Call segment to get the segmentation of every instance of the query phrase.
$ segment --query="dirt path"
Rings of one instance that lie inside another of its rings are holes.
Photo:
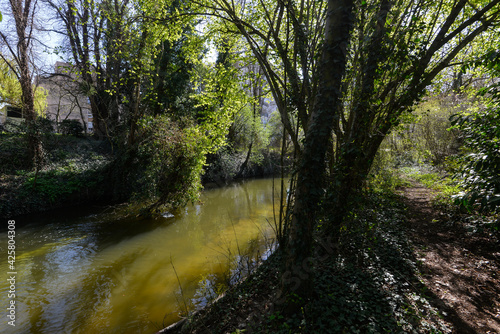
[[[433,195],[431,190],[422,186],[417,186],[403,189],[404,200],[408,207],[408,214],[412,239],[415,247],[415,255],[418,260],[422,274],[422,279],[428,290],[428,294],[444,316],[454,326],[454,333],[500,333],[500,247],[497,239],[486,233],[469,233],[463,224],[449,218],[432,207],[430,203]]]

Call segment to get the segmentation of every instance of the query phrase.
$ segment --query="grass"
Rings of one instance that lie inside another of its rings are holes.
[[[399,172],[406,178],[420,183],[426,187],[435,191],[436,195],[433,200],[433,204],[442,208],[449,208],[454,206],[453,196],[459,194],[462,190],[456,181],[455,181],[446,173],[438,171],[428,166],[420,166],[416,167],[402,167]]]

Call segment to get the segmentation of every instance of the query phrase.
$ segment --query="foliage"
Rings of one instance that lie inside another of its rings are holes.
[[[128,129],[129,141],[133,143],[138,121],[147,109],[140,105],[155,98],[154,86],[158,84],[158,73],[163,78],[164,74],[159,67],[160,62],[156,61],[162,42],[179,40],[185,26],[190,24],[191,16],[175,16],[185,5],[183,1],[116,1],[112,3],[106,0],[76,1],[66,1],[48,0],[47,4],[61,26],[63,32],[67,37],[70,43],[59,46],[58,51],[70,64],[70,71],[81,85],[83,93],[89,97],[93,116],[95,135],[102,137],[111,137],[122,134],[123,129]],[[157,97],[166,92],[162,91]]]
[[[2,131],[6,132],[7,133],[18,134],[27,132],[26,131],[26,123],[19,119],[7,118],[3,124],[1,125],[2,127]]]
[[[381,168],[378,165],[380,161],[377,161],[368,178],[366,184],[366,189],[370,191],[384,193],[393,193],[399,188],[408,186],[411,184],[403,178],[399,172],[399,170],[393,167],[385,166]]]
[[[62,134],[66,135],[70,135],[78,137],[78,136],[82,136],[83,131],[84,131],[82,123],[78,120],[72,119],[65,119],[59,123],[59,130]]]
[[[45,134],[49,134],[54,132],[54,123],[51,119],[44,117],[38,117],[36,123],[38,128],[41,133]]]
[[[472,114],[468,115],[457,116],[454,121],[454,125],[462,131],[463,135],[464,144],[468,152],[462,157],[460,169],[457,178],[461,183],[463,187],[468,191],[459,197],[461,204],[470,208],[477,204],[483,209],[491,209],[500,206],[500,115],[500,109],[498,104],[493,103],[488,109],[476,112]]]
[[[2,134],[0,141],[0,177],[2,184],[0,191],[0,216],[4,217],[44,211],[64,206],[80,204],[90,201],[100,200],[106,197],[110,191],[108,179],[108,167],[111,160],[108,148],[103,142],[51,133],[44,136],[44,142],[47,154],[45,167],[37,173],[30,168],[30,161],[25,137],[18,134]]]
[[[134,172],[130,173],[135,179],[135,200],[146,200],[151,204],[148,210],[154,213],[167,209],[174,210],[186,205],[190,201],[197,201],[201,187],[201,172],[205,161],[204,140],[197,130],[190,124],[180,124],[164,116],[143,118],[140,122],[140,143],[137,149],[137,157],[134,161]]]
[[[250,161],[257,164],[263,161],[263,151],[269,146],[270,128],[263,124],[260,115],[260,110],[254,111],[251,107],[247,105],[236,114],[235,117],[230,134],[234,135],[231,142],[234,148],[245,153],[252,144],[251,151]]]
[[[51,155],[48,159],[50,162],[45,169],[37,173],[32,171],[27,173],[23,186],[23,191],[25,196],[39,196],[47,199],[53,203],[64,200],[65,196],[75,194],[79,195],[99,185],[104,189],[104,181],[105,173],[103,173],[109,161],[104,155],[96,152],[95,144],[91,143],[81,142],[82,138],[72,142],[71,138],[61,143],[54,142],[61,139],[55,137],[51,138],[52,144]],[[95,192],[95,197],[98,197],[99,193]],[[73,146],[70,150],[67,148]]]
[[[173,117],[192,116],[194,100],[188,98],[193,89],[192,75],[196,70],[200,59],[204,52],[202,37],[195,33],[190,25],[186,25],[182,34],[177,40],[164,40],[158,47],[159,50],[154,58],[156,75],[152,78],[151,91],[147,101],[151,106],[153,114],[157,115],[162,114],[167,114]]]
[[[4,132],[15,134],[23,134],[27,132],[27,125],[26,120],[22,119],[11,118],[7,118],[4,124],[2,124]],[[49,134],[54,132],[54,123],[51,119],[44,117],[38,116],[35,121],[33,129],[36,133],[41,134]]]
[[[0,104],[4,103],[8,105],[22,108],[22,92],[20,83],[12,69],[12,64],[9,65],[4,59],[0,57]],[[44,111],[47,109],[47,102],[46,100],[48,93],[44,88],[38,86],[33,88],[34,92],[34,106],[36,114],[40,117],[45,117]]]
[[[26,143],[23,137],[17,134],[7,133],[9,134],[0,134],[0,173],[12,174],[17,170],[24,170],[29,169],[30,163],[29,155],[27,150]]]
[[[67,171],[63,169],[40,173],[40,175],[31,174],[24,185],[26,194],[30,193],[33,188],[35,193],[47,199],[51,202],[54,202],[62,197],[66,196],[79,191],[86,186],[91,187],[95,185],[96,180],[95,176],[90,178],[87,180],[82,179],[68,167]]]
[[[223,185],[229,182],[234,179],[238,172],[240,166],[244,158],[239,155],[237,155],[231,150],[229,146],[225,146],[220,149],[214,154],[207,156],[207,164],[204,176],[204,180],[208,182],[214,182],[219,185]]]
[[[466,191],[457,197],[457,202],[470,209],[476,205],[482,210],[491,210],[500,207],[500,83],[496,82],[480,90],[479,95],[488,97],[489,101],[485,108],[472,110],[453,116],[453,125],[460,130],[464,144],[465,151],[461,158],[459,165],[459,170],[456,176],[462,186]],[[482,58],[481,64],[487,67],[492,76],[497,78],[500,74],[500,57],[498,51],[491,51]]]
[[[421,165],[423,166],[411,167],[402,167],[399,171],[404,177],[418,182],[422,184],[426,187],[435,191],[436,195],[433,199],[433,204],[444,209],[451,209],[453,205],[453,198],[463,189],[460,183],[455,180],[446,173],[431,166]]]
[[[380,148],[390,150],[394,157],[398,166],[407,166],[425,163],[429,163],[440,168],[445,166],[446,157],[456,154],[460,145],[457,131],[449,128],[452,126],[449,120],[450,116],[458,111],[466,108],[471,103],[468,99],[460,97],[453,93],[427,98],[426,100],[417,105],[414,112],[403,119],[401,124],[392,131],[385,139]]]
[[[247,104],[248,98],[245,92],[239,84],[242,75],[238,68],[220,64],[213,67],[210,65],[203,65],[209,67],[206,72],[201,69],[195,78],[197,87],[195,91],[199,92],[190,96],[196,102],[195,107],[197,111],[197,118],[200,125],[200,131],[206,132],[207,140],[207,153],[213,153],[220,147],[224,146],[227,142],[227,133],[233,121],[234,115],[240,112]]]

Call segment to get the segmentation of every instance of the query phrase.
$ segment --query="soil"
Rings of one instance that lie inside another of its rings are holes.
[[[475,231],[467,226],[466,222],[446,214],[432,206],[431,202],[434,195],[433,190],[417,185],[413,187],[402,189],[403,200],[407,206],[411,237],[414,244],[415,255],[418,260],[423,282],[426,286],[433,302],[441,311],[446,321],[451,323],[455,333],[500,333],[500,250],[498,237],[489,230]]]

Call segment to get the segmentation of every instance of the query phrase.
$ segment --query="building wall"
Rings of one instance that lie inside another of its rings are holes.
[[[54,74],[43,78],[39,76],[37,84],[48,91],[47,102],[47,107],[46,114],[52,121],[60,122],[67,119],[80,121],[84,127],[88,132],[92,132],[92,117],[90,104],[88,98],[79,92],[78,84],[75,80],[76,76],[71,73],[71,68],[68,64],[61,62],[56,62]]]

